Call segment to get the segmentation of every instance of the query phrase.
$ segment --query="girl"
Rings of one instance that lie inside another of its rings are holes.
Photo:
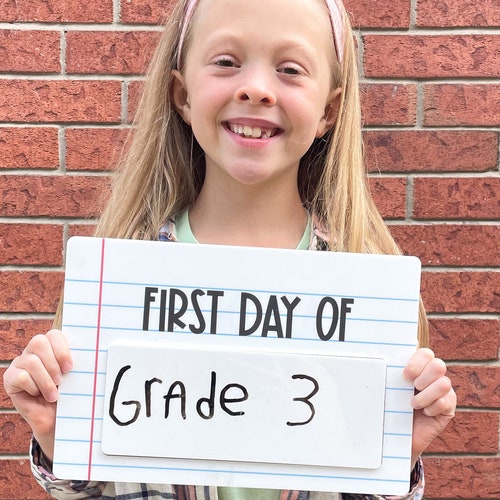
[[[339,0],[181,0],[175,9],[151,65],[133,137],[108,206],[97,229],[97,236],[321,250],[397,254],[398,250],[383,223],[368,192],[363,165],[356,54],[347,15]],[[33,429],[32,470],[42,486],[56,498],[72,499],[95,498],[197,498],[280,498],[341,498],[338,494],[132,484],[74,482],[58,480],[49,472],[53,449],[57,385],[63,373],[71,370],[71,358],[62,333],[56,330],[34,337],[5,373],[4,384],[14,404]],[[416,352],[404,372],[419,391],[413,401],[415,412],[413,441],[411,490],[405,498],[422,498],[423,474],[419,456],[453,416],[457,401],[443,363],[424,347]],[[425,316],[421,308],[420,345],[427,345],[427,330]]]

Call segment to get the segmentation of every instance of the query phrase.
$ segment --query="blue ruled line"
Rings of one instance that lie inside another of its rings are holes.
[[[386,478],[354,477],[323,474],[306,474],[288,473],[265,471],[254,471],[222,469],[214,469],[171,467],[146,465],[144,466],[130,466],[122,464],[110,464],[92,463],[92,467],[105,468],[118,468],[123,469],[175,471],[217,474],[221,473],[230,474],[243,474],[259,476],[292,477],[312,478],[323,479],[332,479],[353,481],[354,480],[359,481],[374,482],[407,483],[409,480],[405,480]],[[88,468],[88,464],[84,463],[58,462],[54,462],[54,465],[61,466],[81,467]]]
[[[268,294],[277,295],[275,294],[326,297],[324,296],[341,298],[347,296],[344,294],[331,294],[307,292],[303,292],[276,290],[240,289],[236,288],[210,287],[205,286],[204,288],[217,291],[230,292],[246,292]],[[104,285],[132,286],[147,287],[154,287],[167,289],[178,288],[192,290],[201,288],[199,285],[195,286],[171,284],[159,284],[132,282],[103,281]],[[350,298],[358,299],[375,300],[406,302],[418,302],[419,298],[380,297],[378,296],[363,296],[349,295]],[[99,280],[91,280],[75,279],[67,277],[66,282],[85,283],[91,283],[98,284]]]

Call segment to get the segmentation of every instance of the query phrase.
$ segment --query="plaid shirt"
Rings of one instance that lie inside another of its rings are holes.
[[[124,483],[62,480],[58,479],[50,472],[50,468],[46,463],[37,442],[33,439],[31,450],[31,468],[35,478],[48,494],[59,500],[132,500],[136,499],[159,500],[218,500],[217,487],[172,485],[166,484]],[[402,497],[388,496],[345,494],[329,492],[281,491],[280,500],[375,500],[379,499],[394,500],[419,500],[423,499],[424,479],[422,463],[419,459],[412,473],[410,493]],[[259,500],[257,496],[254,500]]]
[[[34,477],[44,489],[55,498],[61,500],[85,500],[89,499],[112,500],[132,500],[136,499],[159,500],[167,499],[178,500],[218,500],[217,487],[171,485],[165,484],[126,483],[62,480],[56,478],[50,471],[50,467],[45,461],[37,442],[33,439],[31,450],[31,467]],[[372,495],[360,495],[329,492],[284,491],[280,492],[280,500],[374,500],[378,499],[405,500],[422,500],[424,490],[424,478],[422,462],[419,460],[412,472],[410,493],[402,497],[391,496],[387,497]],[[319,229],[317,225],[313,223],[308,250],[328,250],[327,238]],[[170,220],[159,230],[159,241],[178,241],[176,236],[174,220]],[[259,500],[257,495],[255,500]]]

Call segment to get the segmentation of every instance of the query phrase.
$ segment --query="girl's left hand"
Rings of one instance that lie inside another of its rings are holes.
[[[457,402],[457,398],[450,380],[446,375],[447,368],[444,362],[435,356],[433,350],[426,348],[419,348],[412,357],[404,371],[404,376],[414,383],[416,391],[412,401],[414,409],[413,437],[412,442],[412,469],[421,454],[427,447],[442,431],[454,416]]]

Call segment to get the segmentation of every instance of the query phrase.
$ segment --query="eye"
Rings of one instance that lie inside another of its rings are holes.
[[[232,58],[227,56],[222,56],[224,57],[217,58],[214,62],[215,65],[220,67],[227,68],[234,68],[238,67],[238,65],[236,61]]]
[[[300,67],[293,65],[285,65],[283,66],[278,68],[278,72],[286,75],[293,76],[298,76],[303,74],[304,72]]]

